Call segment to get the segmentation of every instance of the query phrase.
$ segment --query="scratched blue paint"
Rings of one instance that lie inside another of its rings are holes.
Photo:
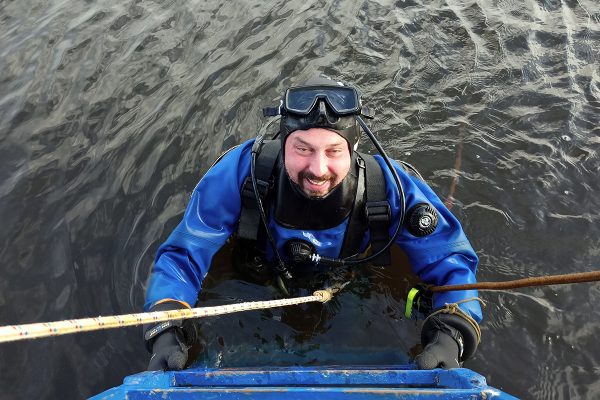
[[[157,372],[146,372],[126,377],[122,385],[93,397],[92,400],[109,399],[128,399],[132,400],[163,399],[171,400],[210,399],[270,400],[275,399],[298,400],[314,400],[319,399],[330,400],[373,399],[455,399],[510,400],[516,398],[489,386],[484,377],[468,369],[440,370],[418,370],[409,364],[405,366],[373,367],[286,367],[229,369],[206,369],[198,368],[181,371]]]

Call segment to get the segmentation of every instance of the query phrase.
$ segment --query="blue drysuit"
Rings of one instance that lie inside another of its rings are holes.
[[[197,301],[202,282],[208,272],[213,256],[236,230],[241,208],[240,191],[245,179],[250,173],[251,148],[254,140],[250,140],[230,151],[206,173],[195,189],[181,222],[158,251],[146,294],[145,311],[160,302],[173,300],[193,307]],[[439,221],[436,229],[432,234],[422,237],[414,237],[403,227],[396,242],[408,256],[413,271],[426,283],[437,285],[446,285],[474,283],[478,259],[456,218],[452,215],[426,183],[407,174],[398,164],[394,164],[404,188],[407,210],[419,203],[431,203],[438,212]],[[283,255],[283,245],[290,237],[311,241],[319,255],[337,258],[340,252],[348,218],[340,225],[331,229],[309,231],[284,228],[271,219],[270,227],[278,247]],[[392,221],[397,221],[401,202],[392,176],[381,157],[375,156],[385,175],[387,196],[392,212]],[[477,291],[454,291],[433,295],[433,308],[465,299],[477,297]],[[470,301],[460,304],[461,309],[478,322],[482,319],[479,301]],[[395,232],[396,224],[389,227],[390,237]]]

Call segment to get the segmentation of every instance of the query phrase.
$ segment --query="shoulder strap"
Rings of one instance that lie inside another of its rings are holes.
[[[269,194],[269,190],[273,187],[273,172],[279,156],[281,143],[279,140],[270,140],[264,142],[258,155],[255,167],[255,175],[260,197],[265,208],[265,212],[268,214],[269,205],[266,200]],[[251,240],[257,240],[259,230],[261,225],[260,216],[250,175],[245,180],[241,190],[241,210],[237,233],[239,238]]]
[[[352,209],[350,215],[339,257],[344,258],[352,256],[359,252],[365,232],[368,229],[365,211],[365,195],[366,191],[365,184],[366,174],[365,169],[365,161],[359,154],[356,161],[358,167],[357,171],[358,177],[355,197]]]
[[[354,250],[354,254],[361,244],[365,229],[365,220],[371,235],[371,254],[376,253],[384,247],[390,239],[389,232],[391,217],[390,203],[387,199],[385,181],[381,167],[371,154],[358,153],[359,157],[359,175],[357,194],[357,198],[348,223],[348,228],[342,249],[342,253]],[[372,262],[377,265],[389,265],[391,261],[389,249]],[[356,210],[359,192],[366,191],[366,199],[364,203],[364,213]],[[364,184],[361,189],[361,175],[365,175],[363,179]],[[349,256],[344,254],[340,256]]]

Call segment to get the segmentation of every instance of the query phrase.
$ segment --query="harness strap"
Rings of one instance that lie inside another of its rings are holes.
[[[391,209],[386,194],[386,184],[382,169],[373,156],[365,154],[360,154],[365,161],[366,167],[366,216],[371,236],[370,238],[372,253],[373,254],[385,247],[389,240],[389,230],[391,218]],[[392,262],[389,249],[372,261],[376,265],[388,265]]]
[[[367,228],[367,224],[365,212],[365,181],[366,169],[364,160],[359,154],[356,161],[358,166],[357,175],[358,173],[357,188],[355,198],[347,226],[343,244],[340,253],[340,258],[344,258],[352,256],[360,252],[360,247]]]
[[[273,171],[279,156],[280,150],[280,141],[276,140],[264,141],[255,166],[255,173],[259,195],[268,215],[270,202],[266,201],[270,190],[273,186]],[[238,228],[238,237],[243,239],[252,240],[257,240],[261,225],[260,216],[250,175],[245,180],[241,192],[241,200],[242,204]]]

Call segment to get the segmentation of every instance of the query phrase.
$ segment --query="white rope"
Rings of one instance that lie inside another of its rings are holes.
[[[328,302],[332,297],[332,292],[328,290],[315,291],[312,296],[266,301],[249,302],[211,307],[204,307],[153,312],[91,318],[19,325],[12,325],[0,327],[0,343],[62,335],[73,333],[115,328],[180,319],[199,318],[234,313],[243,311],[273,308],[312,302]]]

